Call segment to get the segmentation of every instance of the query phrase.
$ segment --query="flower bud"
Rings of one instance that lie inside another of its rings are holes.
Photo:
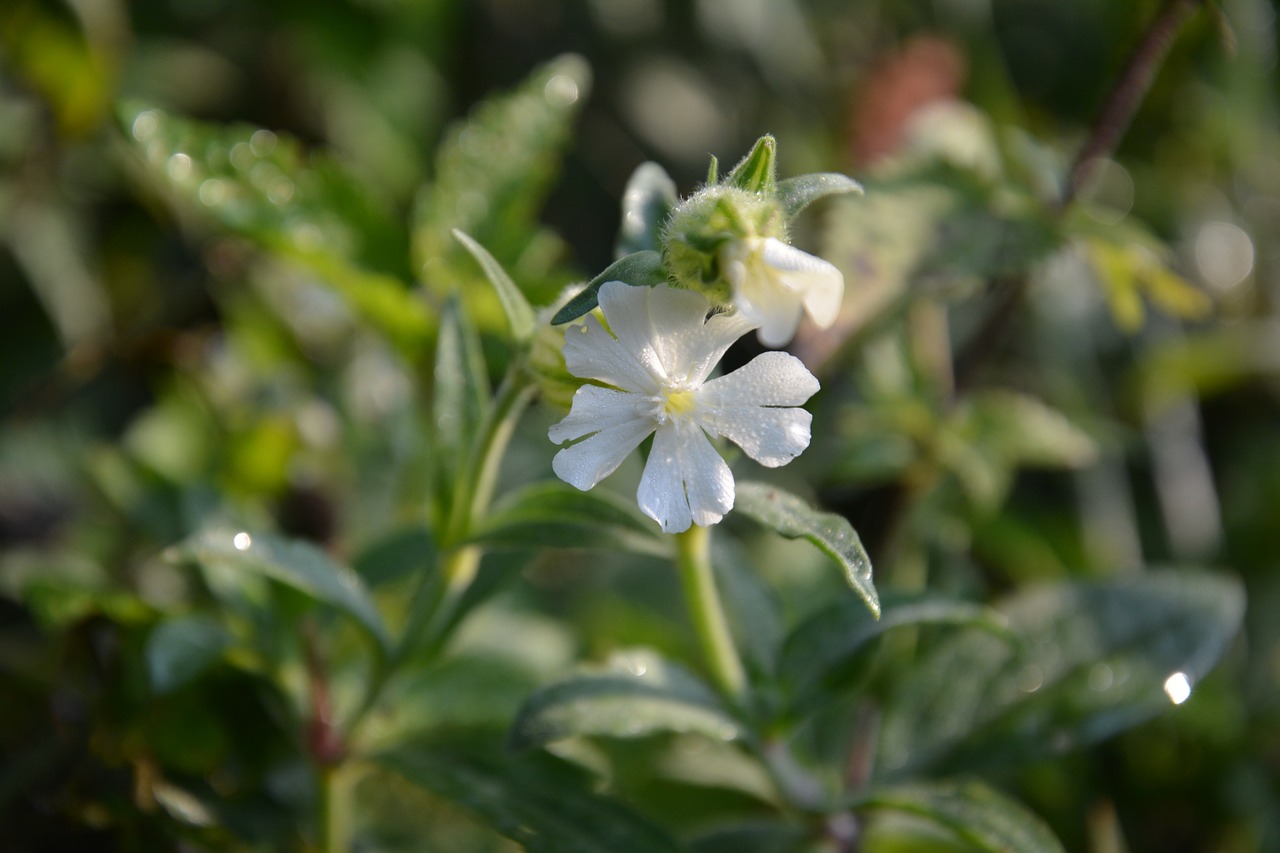
[[[530,345],[527,367],[537,387],[542,400],[548,405],[562,411],[568,411],[575,393],[583,381],[569,373],[566,367],[563,351],[566,330],[578,326],[581,322],[558,325],[551,325],[551,318],[578,293],[583,289],[583,284],[579,283],[565,288],[553,303],[539,312],[534,335]]]
[[[708,185],[676,206],[672,211],[661,240],[664,261],[674,284],[700,292],[716,305],[728,304],[732,294],[730,282],[721,264],[721,251],[726,245],[751,238],[774,238],[786,241],[786,224],[783,208],[773,195],[726,185]]]

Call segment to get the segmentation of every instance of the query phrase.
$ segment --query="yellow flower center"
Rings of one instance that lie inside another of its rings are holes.
[[[663,410],[668,416],[687,415],[693,411],[696,403],[694,390],[672,388],[664,390]]]

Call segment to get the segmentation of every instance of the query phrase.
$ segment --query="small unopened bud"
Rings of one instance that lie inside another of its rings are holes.
[[[566,330],[576,327],[579,323],[552,325],[551,318],[578,293],[584,288],[580,283],[565,288],[553,303],[539,312],[527,364],[542,400],[549,406],[564,411],[569,411],[575,393],[583,381],[569,373],[566,367],[563,352]]]
[[[721,251],[726,245],[754,237],[772,237],[786,241],[785,211],[774,196],[726,185],[712,185],[704,188],[679,204],[673,209],[661,239],[664,260],[674,285],[702,292],[714,305],[727,305],[731,296],[731,285],[721,264]]]

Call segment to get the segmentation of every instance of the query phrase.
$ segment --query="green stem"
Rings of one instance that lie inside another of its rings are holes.
[[[689,530],[675,535],[677,550],[677,567],[680,574],[685,597],[706,662],[717,685],[724,694],[735,701],[739,701],[745,696],[746,676],[731,635],[716,585],[710,558],[710,528],[694,525]]]
[[[322,766],[319,771],[318,811],[317,822],[320,835],[319,846],[320,853],[347,853],[350,849],[350,830],[347,793],[344,789],[345,779],[340,765]]]
[[[425,575],[413,595],[407,620],[398,642],[386,659],[378,662],[362,702],[347,724],[348,739],[376,703],[387,683],[402,663],[426,642],[437,649],[447,631],[456,606],[475,578],[483,551],[478,546],[463,544],[476,524],[488,510],[494,491],[501,462],[522,412],[533,396],[534,386],[527,380],[522,365],[517,362],[511,365],[476,437],[459,478],[456,496],[442,539],[447,554],[440,568],[440,581]]]

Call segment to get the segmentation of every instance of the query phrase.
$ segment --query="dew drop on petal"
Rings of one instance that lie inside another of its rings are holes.
[[[1175,672],[1166,679],[1163,686],[1165,692],[1173,704],[1180,705],[1188,699],[1192,691],[1192,686],[1189,678],[1184,672]]]

